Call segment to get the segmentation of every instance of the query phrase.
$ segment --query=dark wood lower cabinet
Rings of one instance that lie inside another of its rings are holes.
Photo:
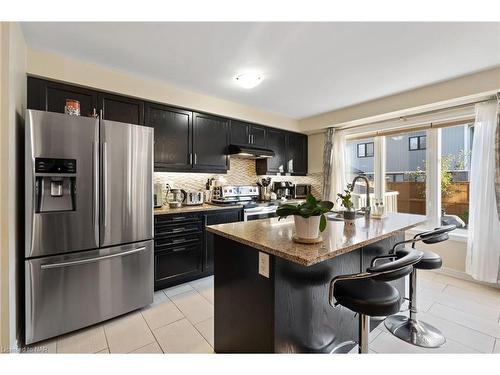
[[[205,231],[206,225],[210,225],[241,221],[243,216],[241,208],[213,210],[190,213],[155,215],[155,222],[154,229],[155,233],[154,248],[154,286],[155,290],[166,288],[213,274],[214,255],[213,236]]]
[[[204,226],[228,223],[242,221],[242,213],[243,215],[241,208],[236,210],[227,210],[216,212],[206,212],[204,215]],[[214,234],[205,231],[205,256],[204,271],[211,273],[213,273],[214,269]]]
[[[215,328],[214,333],[215,351],[219,353],[328,353],[337,345],[346,341],[359,341],[358,320],[354,312],[344,307],[332,308],[329,304],[329,283],[334,276],[342,274],[358,273],[368,265],[375,256],[387,253],[395,243],[403,239],[405,234],[399,233],[390,237],[308,267],[287,260],[273,255],[269,255],[269,278],[259,274],[259,250],[255,248],[218,235],[214,235],[215,249],[215,317]],[[399,291],[402,299],[404,295],[404,277],[391,282]],[[374,329],[382,321],[373,319],[370,324],[370,329]]]

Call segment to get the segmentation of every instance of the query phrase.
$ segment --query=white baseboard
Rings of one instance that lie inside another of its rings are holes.
[[[437,274],[441,274],[447,276],[453,277],[455,278],[464,280],[478,284],[491,287],[500,289],[500,284],[495,284],[487,283],[476,280],[466,273],[462,271],[460,271],[450,268],[445,267],[440,267],[442,268],[434,270],[430,271],[433,272]]]

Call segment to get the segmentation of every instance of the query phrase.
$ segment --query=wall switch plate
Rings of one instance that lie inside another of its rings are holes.
[[[261,252],[259,252],[259,274],[267,278],[269,278],[269,255],[265,253]]]

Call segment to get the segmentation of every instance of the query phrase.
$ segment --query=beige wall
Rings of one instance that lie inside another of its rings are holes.
[[[16,348],[20,325],[17,308],[19,300],[19,292],[17,280],[19,267],[23,264],[19,261],[18,252],[22,244],[20,231],[23,226],[17,221],[23,218],[18,209],[19,200],[24,199],[24,188],[18,174],[22,152],[22,140],[24,136],[24,116],[26,108],[26,45],[19,24],[15,23],[1,23],[0,27],[1,51],[0,106],[1,115],[0,120],[0,150],[1,154],[0,175],[0,209],[1,231],[0,277],[1,281],[0,294],[0,350],[4,351]]]
[[[28,73],[34,75],[77,84],[160,102],[178,106],[185,107],[238,119],[254,122],[278,128],[298,131],[298,121],[293,119],[240,104],[182,89],[157,80],[149,79],[121,71],[59,55],[43,51],[28,49]]]
[[[308,135],[308,173],[322,173],[323,169],[323,159],[324,137],[324,133],[323,132],[319,133]]]
[[[436,103],[440,103],[444,106],[458,98],[466,98],[487,92],[494,92],[500,90],[500,67],[427,86],[378,99],[306,118],[299,121],[299,129],[304,132],[313,132],[331,126],[343,124],[355,123],[363,119],[369,119],[373,121],[381,121],[385,119],[425,110],[436,107]]]

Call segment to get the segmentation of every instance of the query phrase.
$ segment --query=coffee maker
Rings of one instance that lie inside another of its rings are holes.
[[[280,181],[278,182],[274,182],[273,185],[273,190],[276,194],[278,199],[284,198],[289,199],[293,198],[294,190],[294,185],[292,182],[288,181]]]

